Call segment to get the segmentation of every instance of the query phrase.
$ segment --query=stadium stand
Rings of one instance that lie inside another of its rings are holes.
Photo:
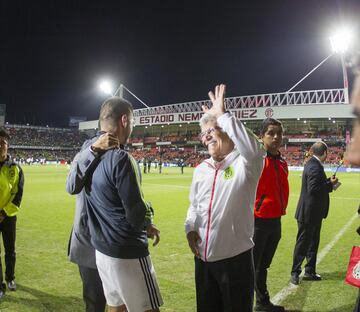
[[[81,147],[83,143],[89,136],[85,133],[73,128],[62,128],[40,127],[25,125],[5,125],[11,136],[10,153],[14,159],[22,163],[37,163],[56,162],[65,163],[70,161]],[[183,163],[187,166],[195,167],[208,157],[206,149],[202,147],[198,137],[198,125],[188,125],[189,128],[183,127],[180,132],[179,127],[172,127],[170,131],[165,132],[163,128],[154,128],[147,132],[137,127],[129,141],[129,150],[137,161],[141,162],[145,159],[154,162],[161,162],[165,164],[175,164]],[[292,128],[287,127],[285,145],[280,149],[290,166],[300,166],[304,163],[305,155],[312,143],[312,139],[321,139],[329,144],[329,156],[327,161],[330,165],[338,163],[345,149],[345,129],[322,129],[318,131],[314,130],[304,132],[288,131]],[[251,128],[257,133],[257,125],[253,124]]]
[[[12,157],[21,163],[39,163],[43,164],[47,162],[67,162],[72,159],[80,148],[82,144],[87,138],[86,134],[80,132],[76,129],[66,128],[61,128],[41,127],[25,125],[11,125],[7,124],[5,127],[11,137],[9,152]]]

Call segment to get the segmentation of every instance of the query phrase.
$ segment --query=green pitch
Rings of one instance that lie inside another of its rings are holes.
[[[27,167],[23,167],[25,174],[25,190],[21,212],[18,217],[16,279],[19,289],[15,292],[7,292],[4,299],[0,304],[0,311],[20,312],[31,311],[71,312],[84,311],[81,293],[81,284],[76,265],[68,262],[66,254],[68,239],[72,223],[75,198],[65,193],[65,181],[68,170],[66,166]],[[151,201],[155,210],[155,223],[161,231],[161,243],[156,247],[151,249],[152,256],[165,304],[161,311],[178,311],[188,312],[195,311],[195,296],[193,272],[193,259],[185,239],[183,223],[187,212],[189,187],[192,176],[192,170],[186,167],[182,176],[179,168],[164,168],[162,176],[154,172],[143,176],[143,185],[146,198]],[[330,215],[323,223],[320,251],[327,247],[329,251],[318,266],[318,272],[324,277],[322,282],[302,282],[295,292],[285,297],[283,303],[289,311],[335,311],[344,312],[351,311],[357,295],[357,289],[344,283],[344,279],[351,247],[359,243],[359,237],[355,231],[360,222],[355,217],[359,202],[360,174],[338,174],[343,184],[331,197]],[[291,193],[287,216],[283,218],[282,238],[268,276],[269,291],[272,297],[288,285],[294,244],[297,228],[294,213],[298,198],[301,179],[299,172],[291,172],[290,177]],[[351,219],[353,220],[331,249],[329,244]]]

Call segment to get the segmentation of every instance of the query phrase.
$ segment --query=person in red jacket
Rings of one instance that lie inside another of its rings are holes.
[[[286,214],[286,209],[288,202],[289,191],[287,162],[281,156],[279,150],[282,143],[283,129],[281,122],[272,118],[268,118],[263,121],[260,133],[260,137],[263,141],[264,147],[267,152],[263,171],[258,184],[254,209],[255,223],[254,235],[253,239],[255,244],[254,248],[255,280],[256,304],[255,311],[285,311],[284,307],[272,304],[267,288],[267,271],[271,264],[274,255],[281,237],[281,216]]]

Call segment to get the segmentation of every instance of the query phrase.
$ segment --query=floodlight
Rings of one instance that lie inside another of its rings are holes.
[[[347,51],[352,40],[353,36],[350,30],[346,28],[342,28],[329,38],[333,52],[338,53],[343,53]]]
[[[100,90],[106,94],[108,95],[112,95],[113,93],[112,86],[110,82],[108,81],[102,81],[99,85]]]

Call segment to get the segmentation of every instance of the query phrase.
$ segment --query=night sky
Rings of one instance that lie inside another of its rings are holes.
[[[98,91],[98,83],[103,78],[113,79],[118,86],[121,82],[150,106],[205,99],[209,90],[216,84],[222,82],[228,85],[227,96],[285,92],[331,52],[328,37],[338,24],[350,25],[360,38],[360,1],[305,0],[219,1],[156,0],[138,1],[83,1],[79,0],[65,1],[33,1],[0,0],[0,104],[7,104],[6,120],[10,123],[29,123],[33,125],[67,126],[69,116],[85,116],[90,120],[97,118],[99,107],[106,97]],[[302,90],[342,87],[342,77],[339,57],[334,56],[295,90]],[[126,93],[126,98],[132,101],[136,109],[142,105]]]

